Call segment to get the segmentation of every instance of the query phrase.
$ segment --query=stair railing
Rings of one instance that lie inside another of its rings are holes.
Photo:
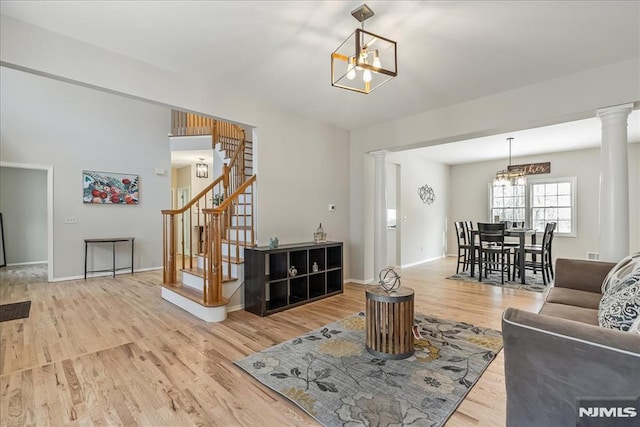
[[[224,300],[222,293],[223,276],[231,277],[231,264],[238,261],[239,253],[234,257],[229,248],[232,244],[238,247],[252,245],[255,237],[253,223],[242,225],[238,222],[234,225],[231,217],[235,217],[237,222],[241,218],[247,219],[254,211],[254,200],[256,175],[253,175],[238,187],[236,191],[233,193],[216,208],[203,209],[205,220],[208,225],[206,240],[207,244],[206,257],[207,275],[209,280],[205,281],[204,296],[204,303],[211,306]],[[223,272],[223,245],[227,245],[227,270]],[[231,231],[235,231],[234,235],[229,234],[227,239],[223,238]]]
[[[217,204],[228,192],[224,176],[221,175],[188,202],[182,208],[161,211],[163,218],[163,284],[177,284],[177,265],[184,269],[187,265],[193,269],[193,253],[203,253],[206,248],[206,232],[204,210]],[[194,230],[198,236],[194,246]],[[182,254],[180,261],[176,260],[178,253]],[[177,227],[181,227],[182,232],[178,233]],[[191,242],[188,248],[186,241]]]
[[[253,219],[254,205],[255,175],[245,180],[245,149],[244,130],[231,123],[214,120],[209,132],[212,136],[212,144],[220,143],[223,151],[232,153],[228,165],[223,165],[223,173],[180,209],[162,210],[163,218],[163,284],[177,286],[177,252],[180,247],[182,255],[181,265],[184,270],[188,260],[189,268],[193,268],[192,243],[186,257],[185,235],[189,236],[189,242],[193,242],[193,233],[194,227],[198,232],[198,252],[202,253],[205,258],[203,300],[204,305],[216,305],[224,303],[221,292],[223,279],[231,276],[231,264],[240,258],[239,247],[251,245],[255,239]],[[172,113],[172,132],[175,118],[177,124],[198,125],[203,123],[192,114],[174,111]],[[227,245],[227,269],[223,272],[222,244]],[[236,246],[235,254],[231,253],[231,244]],[[182,229],[182,233],[177,233],[178,224]]]

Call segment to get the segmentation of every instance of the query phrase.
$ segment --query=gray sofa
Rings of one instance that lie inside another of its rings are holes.
[[[576,426],[578,410],[577,398],[640,397],[640,335],[601,327],[598,323],[598,307],[601,297],[601,284],[615,264],[593,261],[558,259],[556,263],[554,287],[550,289],[545,302],[538,314],[510,308],[503,313],[502,326],[504,343],[505,375],[507,398],[507,426],[519,427],[532,426]]]

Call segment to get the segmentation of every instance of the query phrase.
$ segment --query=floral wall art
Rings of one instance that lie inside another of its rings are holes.
[[[91,171],[83,171],[83,199],[84,203],[100,204],[123,204],[134,205],[139,203],[139,195],[138,191],[139,177],[138,175]]]

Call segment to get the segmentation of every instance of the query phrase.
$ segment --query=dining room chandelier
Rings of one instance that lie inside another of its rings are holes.
[[[372,17],[375,13],[364,3],[363,5],[351,12],[352,16],[361,23],[361,28],[354,31],[331,55],[331,82],[332,86],[367,94],[379,87],[397,75],[397,57],[396,42],[365,30],[364,21]]]
[[[493,181],[493,186],[525,186],[527,181],[525,171],[517,167],[511,166],[511,146],[513,137],[507,138],[509,145],[509,163],[507,169],[503,170],[497,172],[495,177]]]

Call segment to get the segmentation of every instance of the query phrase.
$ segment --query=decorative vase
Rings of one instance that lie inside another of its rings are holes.
[[[319,268],[317,262],[313,262],[312,268],[312,272],[318,272]]]
[[[297,270],[294,265],[289,268],[289,273],[291,277],[296,276],[298,271]]]
[[[278,247],[278,238],[276,237],[274,237],[269,239],[269,247],[270,249],[274,249]]]
[[[314,242],[317,243],[325,242],[326,240],[326,234],[323,228],[321,222],[315,233],[314,234]]]

